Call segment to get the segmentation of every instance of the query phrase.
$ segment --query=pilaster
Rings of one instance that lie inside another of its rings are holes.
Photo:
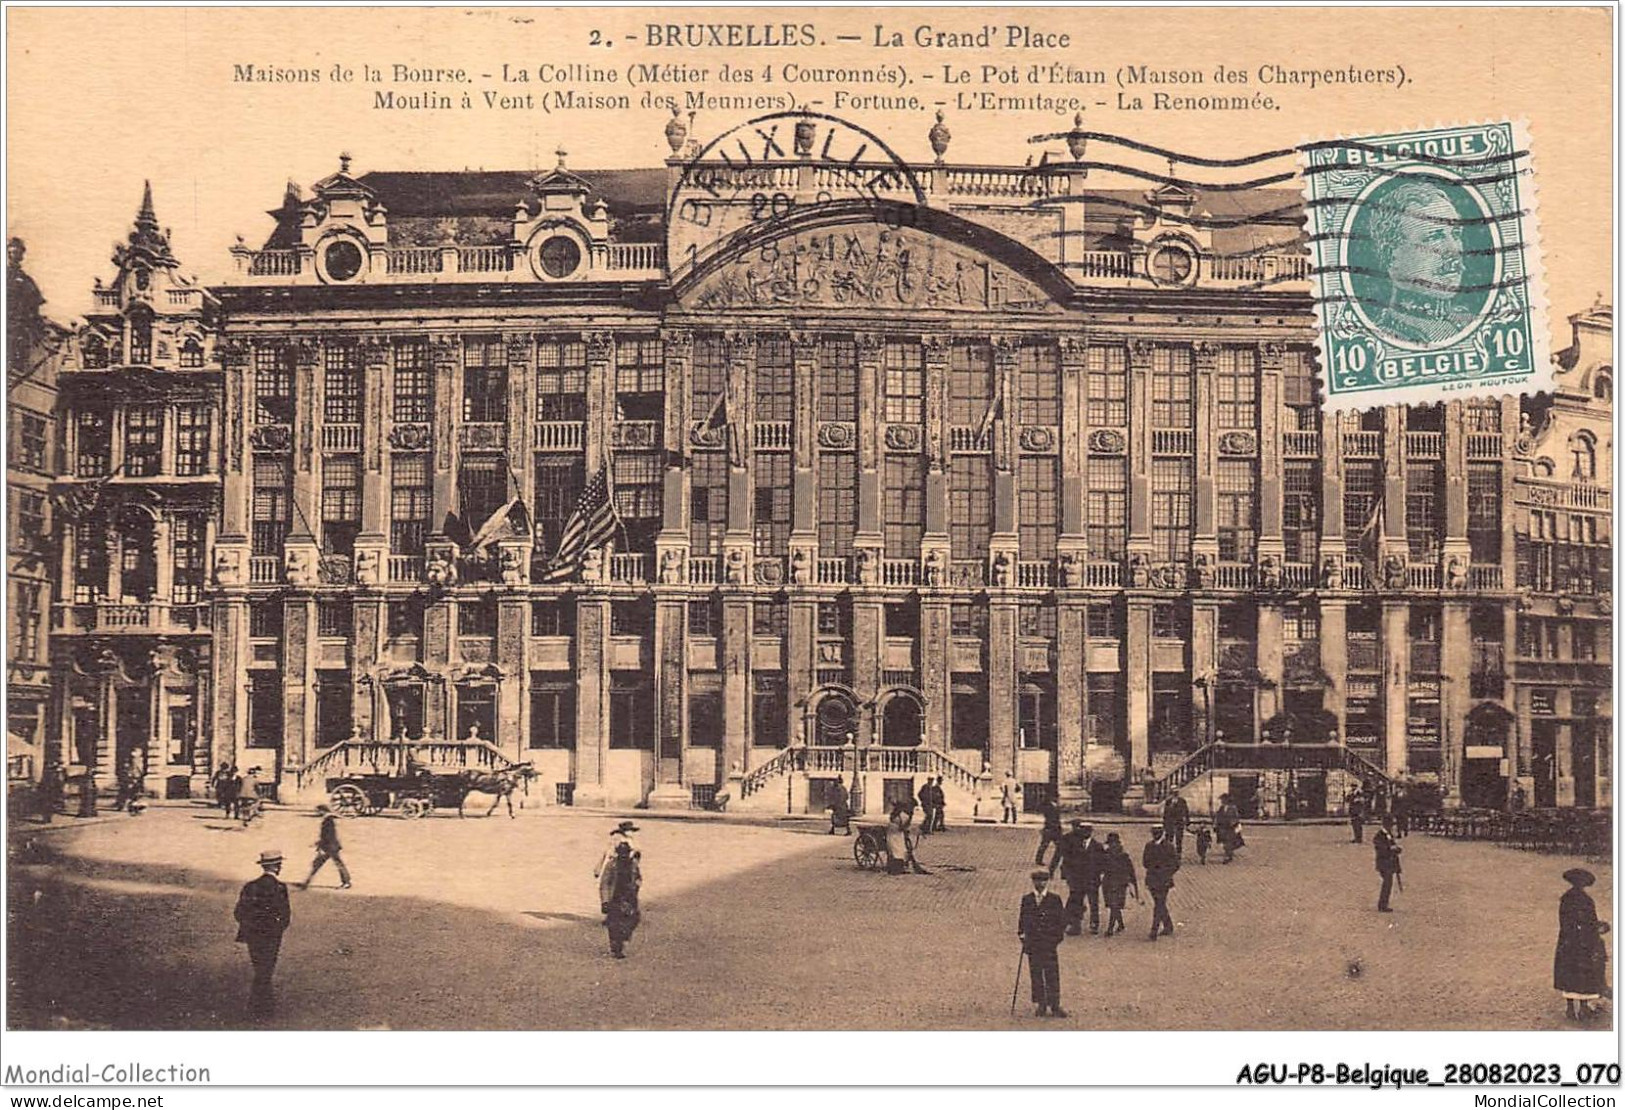
[[[1018,606],[1013,596],[1001,593],[991,598],[988,608],[987,690],[988,698],[989,754],[992,770],[996,780],[1016,771],[1016,760],[1018,661]]]
[[[1084,375],[1087,363],[1088,342],[1086,333],[1077,330],[1063,335],[1059,338],[1061,383],[1060,419],[1061,479],[1060,534],[1062,538],[1076,538],[1085,535],[1086,473],[1084,446]]]
[[[576,609],[577,734],[576,745],[574,804],[581,806],[603,806],[607,799],[606,771],[608,762],[609,714],[609,625],[610,603],[607,597],[579,596]]]
[[[1409,642],[1409,608],[1407,602],[1385,599],[1382,603],[1382,643],[1384,667],[1384,703],[1387,774],[1402,775],[1408,769],[1408,726],[1410,663]]]
[[[1472,666],[1470,603],[1459,600],[1444,601],[1441,635],[1440,700],[1442,759],[1441,785],[1445,792],[1447,804],[1459,805],[1465,756],[1465,722],[1471,703],[1469,682]]]
[[[1059,801],[1063,806],[1074,807],[1083,805],[1087,797],[1084,724],[1086,713],[1086,594],[1069,590],[1057,595],[1057,638],[1055,646],[1057,713],[1057,777]]]

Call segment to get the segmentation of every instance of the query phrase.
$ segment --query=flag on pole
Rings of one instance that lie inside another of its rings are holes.
[[[1360,559],[1373,583],[1377,581],[1380,560],[1386,537],[1386,517],[1384,496],[1379,495],[1374,502],[1371,513],[1358,538],[1357,546]]]
[[[745,465],[746,445],[746,430],[741,411],[742,401],[735,395],[736,387],[731,380],[729,385],[720,392],[701,425],[706,430],[720,430],[724,433],[729,461],[732,466],[741,467]]]
[[[578,572],[587,552],[601,547],[611,539],[620,525],[611,490],[607,466],[602,468],[586,485],[576,506],[563,528],[558,548],[551,562],[541,575],[542,581],[556,581],[568,578]]]
[[[530,534],[529,514],[522,500],[517,497],[497,509],[491,516],[472,536],[469,543],[470,550],[478,553],[499,537],[506,524],[511,535],[525,536]]]
[[[1004,394],[1002,376],[997,386],[995,394],[983,416],[978,429],[977,442],[980,443],[990,435],[995,421],[1003,414]]]

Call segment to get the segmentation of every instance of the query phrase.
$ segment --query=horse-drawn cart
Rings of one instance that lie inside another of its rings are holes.
[[[323,779],[329,805],[336,814],[349,818],[392,812],[410,820],[429,815],[437,808],[456,808],[461,817],[467,797],[474,792],[493,795],[487,817],[504,801],[513,817],[512,794],[518,789],[528,794],[528,783],[535,773],[530,764],[514,763],[484,741],[373,744],[346,742],[327,754]]]

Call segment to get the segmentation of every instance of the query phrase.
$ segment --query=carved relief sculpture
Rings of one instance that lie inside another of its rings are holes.
[[[311,553],[305,547],[291,547],[286,550],[284,567],[286,580],[292,586],[308,586],[316,584],[316,569],[312,562]]]
[[[673,549],[667,549],[661,556],[659,575],[659,581],[663,584],[680,584],[683,580],[683,557],[680,551]]]
[[[225,587],[242,585],[243,581],[240,551],[229,549],[221,549],[216,552],[213,573],[216,584]]]
[[[747,557],[744,551],[738,548],[733,548],[726,553],[724,570],[726,583],[730,585],[743,585],[746,581]]]
[[[1338,589],[1342,587],[1342,570],[1341,561],[1337,555],[1328,555],[1322,560],[1320,578],[1321,589]]]
[[[355,573],[357,582],[364,586],[375,586],[380,584],[381,578],[380,556],[376,550],[368,548],[357,549],[355,560]]]
[[[1211,558],[1206,552],[1195,554],[1191,570],[1190,579],[1193,588],[1204,589],[1209,589],[1213,587],[1216,577],[1216,571]]]
[[[807,550],[799,547],[793,550],[790,556],[789,575],[790,583],[794,585],[804,585],[808,583],[811,558]]]
[[[1468,570],[1466,560],[1459,555],[1452,555],[1448,561],[1446,569],[1446,586],[1451,590],[1465,590],[1468,585]]]
[[[1406,588],[1408,576],[1406,559],[1402,556],[1397,554],[1390,554],[1384,558],[1382,565],[1382,580],[1386,588],[1394,590]]]
[[[1129,583],[1132,588],[1145,588],[1150,584],[1151,568],[1149,557],[1144,552],[1136,552],[1129,557]]]
[[[1001,550],[994,555],[991,567],[991,581],[993,586],[999,588],[1005,588],[1010,585],[1012,568],[1009,553]]]
[[[867,548],[859,548],[855,554],[858,585],[869,586],[878,584],[879,574],[879,556],[874,550]]]
[[[1266,554],[1259,559],[1258,572],[1259,587],[1264,590],[1278,590],[1282,588],[1282,571],[1280,562],[1273,554]]]
[[[923,571],[924,585],[930,588],[938,588],[943,585],[945,569],[945,559],[940,549],[933,549],[925,555]]]
[[[1083,561],[1081,556],[1075,551],[1062,552],[1059,558],[1059,565],[1061,584],[1063,588],[1077,588],[1083,586]]]

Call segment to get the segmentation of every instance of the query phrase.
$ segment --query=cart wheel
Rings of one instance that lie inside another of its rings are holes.
[[[429,805],[421,799],[415,798],[408,798],[401,801],[400,808],[402,816],[408,819],[415,819],[425,816],[429,810]]]
[[[346,817],[356,817],[365,815],[370,809],[369,803],[364,791],[354,784],[346,783],[334,788],[329,797],[329,804],[335,814]]]
[[[860,869],[877,870],[882,869],[881,854],[873,840],[861,834],[855,841],[853,851],[855,860]]]

